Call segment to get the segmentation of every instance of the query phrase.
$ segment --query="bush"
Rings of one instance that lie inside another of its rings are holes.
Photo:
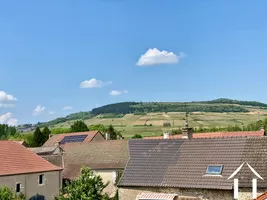
[[[139,134],[135,134],[132,138],[133,139],[138,139],[143,138],[143,136]]]

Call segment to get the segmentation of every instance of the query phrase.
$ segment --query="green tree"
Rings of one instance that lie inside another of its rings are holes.
[[[50,129],[46,126],[42,131],[43,137],[44,138],[43,145],[49,138],[49,136],[51,133]]]
[[[111,125],[110,124],[106,131],[110,134],[110,140],[116,140],[117,139],[117,135],[115,130],[113,126]]]
[[[55,128],[51,130],[51,133],[54,134],[70,133],[71,132],[70,128]]]
[[[42,146],[44,144],[45,138],[39,127],[37,127],[34,132],[33,137],[33,146],[38,147]]]
[[[113,200],[107,194],[102,191],[107,187],[108,183],[104,184],[101,177],[97,175],[94,175],[92,171],[88,168],[84,167],[81,169],[80,176],[75,180],[74,180],[67,185],[57,199],[60,200],[76,200],[80,199],[85,200]]]
[[[72,131],[70,132],[82,132],[89,131],[88,127],[87,126],[83,121],[79,120],[77,121],[72,125],[71,126],[70,130]]]
[[[99,131],[103,133],[107,130],[106,129],[104,125],[100,124],[94,124],[96,125],[92,125],[88,126],[88,129],[91,131]]]
[[[136,134],[131,138],[134,139],[139,139],[143,138],[142,135],[138,134]]]
[[[5,187],[0,188],[0,199],[3,200],[26,200],[26,199],[25,195],[21,194],[17,195],[12,192],[11,189],[7,188],[9,187],[3,186]]]

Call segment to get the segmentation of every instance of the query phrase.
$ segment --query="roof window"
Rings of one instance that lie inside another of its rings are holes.
[[[223,165],[210,165],[207,167],[206,174],[207,175],[221,175],[223,169]]]

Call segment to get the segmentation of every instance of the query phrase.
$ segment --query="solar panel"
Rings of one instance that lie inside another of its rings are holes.
[[[79,142],[83,142],[87,136],[88,135],[76,135],[74,136],[65,136],[60,143],[61,144],[72,143]]]

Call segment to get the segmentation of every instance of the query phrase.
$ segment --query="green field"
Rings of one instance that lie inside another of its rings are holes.
[[[118,130],[121,130],[123,135],[128,138],[136,134],[140,134],[144,136],[153,136],[162,134],[165,131],[170,131],[173,129],[182,128],[185,123],[185,114],[176,112],[169,112],[167,113],[150,113],[143,115],[126,114],[121,118],[107,118],[100,115],[84,121],[87,125],[96,124],[102,124],[107,126],[111,124]],[[251,112],[241,113],[218,113],[196,112],[190,113],[189,118],[189,123],[191,127],[226,127],[229,125],[237,125],[241,126],[259,120],[259,118],[263,119],[267,114],[266,110],[257,109],[257,110],[251,108]],[[61,123],[49,128],[66,127],[70,127],[73,121]],[[163,127],[163,122],[169,122],[171,125],[171,127]]]

